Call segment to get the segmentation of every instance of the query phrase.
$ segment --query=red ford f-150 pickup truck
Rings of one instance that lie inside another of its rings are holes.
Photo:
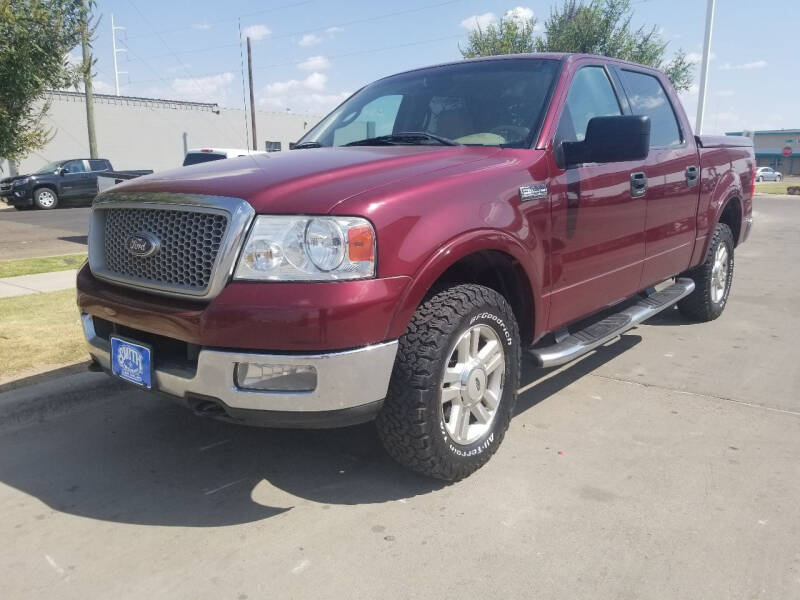
[[[755,164],[751,142],[745,138],[694,136],[674,90],[661,72],[627,62],[587,55],[536,54],[472,60],[416,70],[381,79],[355,93],[303,137],[292,152],[214,162],[137,179],[98,196],[93,205],[88,264],[78,274],[78,301],[94,367],[168,396],[202,414],[238,422],[283,427],[335,427],[374,419],[387,452],[407,467],[447,480],[459,480],[484,464],[499,446],[514,410],[522,352],[530,353],[543,368],[565,364],[675,303],[690,320],[708,321],[722,314],[731,287],[735,249],[749,234]]]

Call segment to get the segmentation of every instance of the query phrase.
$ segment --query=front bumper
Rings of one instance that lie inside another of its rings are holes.
[[[398,345],[396,340],[350,350],[315,354],[272,354],[200,348],[194,370],[178,365],[156,365],[153,380],[153,390],[162,393],[203,414],[249,424],[285,427],[333,427],[367,421],[374,417],[386,395]],[[237,387],[234,375],[236,364],[246,362],[280,365],[312,365],[317,371],[316,389],[306,392],[279,392],[244,389]],[[90,355],[103,370],[111,372],[110,342],[96,333],[92,315],[84,314],[82,320]],[[209,406],[218,408],[209,411]]]
[[[3,200],[10,205],[17,206],[25,206],[33,204],[31,189],[27,187],[20,188],[12,188],[9,190],[3,190],[2,195]]]

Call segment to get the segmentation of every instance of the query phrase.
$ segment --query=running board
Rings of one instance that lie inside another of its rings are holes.
[[[694,281],[687,278],[680,278],[672,285],[639,300],[633,305],[569,335],[558,343],[545,347],[528,349],[542,367],[553,367],[565,364],[604,344],[665,309],[673,305],[691,293],[695,287]]]

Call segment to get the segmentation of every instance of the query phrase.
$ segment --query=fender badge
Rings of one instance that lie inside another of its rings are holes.
[[[525,202],[533,200],[538,200],[547,197],[547,188],[546,184],[536,184],[538,185],[524,186],[519,187],[520,202]]]

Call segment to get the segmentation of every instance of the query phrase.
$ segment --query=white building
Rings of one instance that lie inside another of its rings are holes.
[[[151,169],[158,171],[179,167],[183,161],[185,145],[189,148],[208,147],[243,148],[253,147],[250,136],[250,115],[241,109],[224,108],[215,104],[95,94],[94,101],[97,148],[99,157],[109,159],[115,169]],[[16,166],[19,173],[28,173],[51,161],[89,156],[84,93],[55,91],[48,94],[51,105],[44,125],[52,130],[53,137],[45,147],[31,154]],[[281,150],[288,150],[290,142],[294,142],[319,120],[319,116],[256,111],[256,128],[259,150],[266,150],[266,142],[281,142]],[[10,173],[9,163],[0,159],[4,176]]]

